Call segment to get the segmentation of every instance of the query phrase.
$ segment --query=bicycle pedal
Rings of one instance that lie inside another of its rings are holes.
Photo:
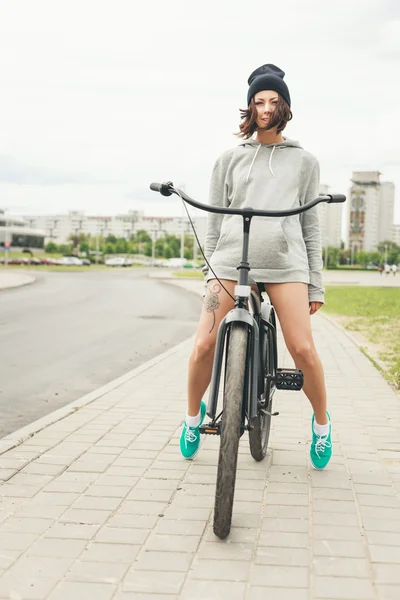
[[[276,369],[276,388],[282,390],[290,390],[297,391],[301,390],[304,382],[304,377],[302,371],[298,369]]]
[[[218,424],[214,425],[211,424],[207,425],[202,425],[199,430],[200,430],[200,434],[215,435],[220,435],[220,425]]]

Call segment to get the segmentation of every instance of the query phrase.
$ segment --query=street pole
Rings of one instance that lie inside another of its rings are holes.
[[[156,231],[154,230],[152,230],[152,266],[156,265],[155,264],[155,249]]]
[[[8,263],[8,248],[7,244],[8,242],[7,219],[6,212],[4,212],[5,221],[4,240],[4,263],[6,267]]]
[[[385,244],[385,266],[387,263],[387,248],[388,248],[387,244]]]
[[[184,249],[185,229],[185,225],[184,221],[185,209],[183,203],[182,205],[182,216],[181,225],[182,229],[181,234],[181,245],[180,250],[181,266],[183,266],[184,256]],[[181,191],[185,191],[185,185],[183,182],[180,186]]]
[[[193,260],[195,264],[197,260],[197,243],[194,233],[193,236]]]
[[[351,265],[353,265],[353,259],[354,249],[354,245],[352,245],[351,248]]]

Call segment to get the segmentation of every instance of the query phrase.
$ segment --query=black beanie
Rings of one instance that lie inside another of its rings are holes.
[[[255,70],[250,76],[248,80],[249,88],[247,98],[247,104],[250,105],[250,102],[254,95],[259,92],[265,90],[272,90],[280,94],[290,107],[291,106],[291,102],[289,90],[283,79],[286,73],[273,64],[266,64]]]

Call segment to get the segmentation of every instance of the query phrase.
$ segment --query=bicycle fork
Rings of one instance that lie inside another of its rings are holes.
[[[224,353],[226,346],[229,353],[229,330],[232,323],[242,323],[248,330],[248,350],[247,355],[249,359],[248,365],[246,366],[247,372],[246,380],[250,383],[244,392],[244,400],[246,403],[246,412],[250,421],[257,416],[258,410],[258,371],[260,358],[259,353],[259,328],[257,323],[251,315],[245,309],[239,308],[233,308],[224,318],[220,324],[217,336],[211,382],[208,402],[207,407],[207,415],[211,418],[211,422],[207,425],[203,425],[200,429],[201,433],[216,435],[220,435],[220,423],[218,419],[222,413],[217,416],[217,408]]]

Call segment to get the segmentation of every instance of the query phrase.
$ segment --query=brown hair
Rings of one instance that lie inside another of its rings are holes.
[[[271,116],[270,121],[266,129],[270,130],[277,126],[277,133],[281,133],[285,129],[287,122],[291,120],[293,116],[289,106],[285,100],[278,94],[278,101],[274,110]],[[249,139],[258,128],[256,120],[257,120],[257,110],[254,98],[253,96],[247,109],[240,109],[241,117],[242,121],[240,125],[240,131],[237,135],[245,139]]]

